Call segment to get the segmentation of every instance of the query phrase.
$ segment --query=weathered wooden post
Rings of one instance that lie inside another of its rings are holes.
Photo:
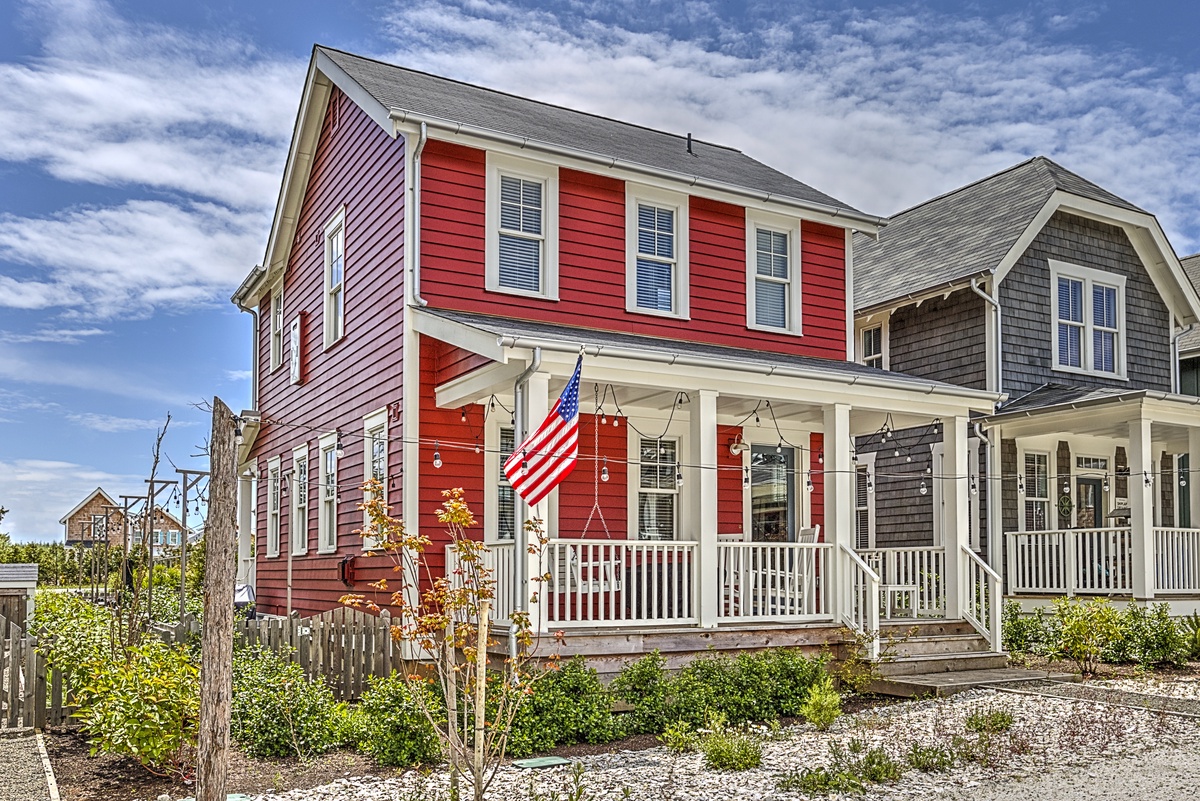
[[[236,571],[236,501],[237,487],[235,419],[229,408],[218,398],[214,398],[210,459],[210,494],[205,540],[204,619],[201,662],[201,686],[196,801],[225,801],[230,730],[232,685],[233,612]]]

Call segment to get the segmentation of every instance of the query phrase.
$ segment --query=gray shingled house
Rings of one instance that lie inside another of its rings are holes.
[[[856,236],[854,273],[857,359],[870,365],[1008,395],[993,414],[974,419],[967,475],[950,475],[943,467],[939,427],[882,431],[856,441],[859,487],[858,546],[882,570],[884,583],[911,583],[926,553],[954,540],[945,530],[942,498],[953,481],[970,484],[970,546],[1006,577],[1007,593],[1032,601],[1065,594],[1093,594],[1176,600],[1200,594],[1200,529],[1192,529],[1189,508],[1200,508],[1200,484],[1187,471],[1187,454],[1200,450],[1200,401],[1179,393],[1181,344],[1200,350],[1200,337],[1184,340],[1189,330],[1200,331],[1200,300],[1154,215],[1043,157],[1037,157],[894,215],[877,238]]]

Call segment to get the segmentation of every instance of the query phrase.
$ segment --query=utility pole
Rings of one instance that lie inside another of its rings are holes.
[[[236,541],[237,449],[235,442],[236,418],[224,402],[214,397],[210,457],[209,503],[205,537],[204,622],[202,641],[200,686],[200,709],[196,801],[226,801],[232,686],[233,611],[237,561]]]
[[[183,469],[176,468],[176,472],[181,475],[181,522],[183,530],[181,534],[180,551],[180,571],[181,575],[179,612],[181,622],[184,614],[187,582],[186,567],[186,560],[188,541],[188,526],[187,522],[188,506],[188,494],[190,490],[196,488],[202,479],[209,476],[209,472]]]

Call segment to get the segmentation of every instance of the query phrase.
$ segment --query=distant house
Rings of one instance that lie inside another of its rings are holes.
[[[107,541],[110,545],[120,546],[123,540],[124,520],[120,505],[106,492],[98,486],[59,521],[64,527],[64,541],[68,548],[82,543],[85,547],[91,547],[97,542]]]
[[[1177,346],[1179,362],[1179,382],[1178,391],[1185,395],[1200,396],[1200,325],[1196,325],[1179,337]],[[1193,286],[1200,286],[1200,253],[1179,260]]]

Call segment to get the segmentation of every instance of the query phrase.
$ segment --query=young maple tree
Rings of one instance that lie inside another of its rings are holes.
[[[369,584],[385,596],[382,604],[360,593],[342,596],[343,604],[376,612],[388,607],[392,617],[391,634],[402,649],[402,659],[413,699],[435,731],[450,764],[451,801],[460,798],[460,777],[468,778],[475,801],[482,801],[503,759],[513,719],[535,680],[526,669],[535,652],[536,638],[527,611],[514,611],[507,622],[519,648],[498,664],[488,660],[488,648],[499,643],[491,635],[497,584],[489,558],[490,548],[467,535],[476,522],[460,487],[443,491],[444,502],[436,514],[448,533],[447,563],[453,566],[448,576],[431,569],[427,555],[432,540],[418,532],[409,534],[384,501],[381,483],[373,478],[363,486],[368,500],[360,505],[369,520],[359,533],[372,542],[375,552],[391,560],[393,576]],[[540,520],[526,521],[530,555],[540,556],[547,542]]]

